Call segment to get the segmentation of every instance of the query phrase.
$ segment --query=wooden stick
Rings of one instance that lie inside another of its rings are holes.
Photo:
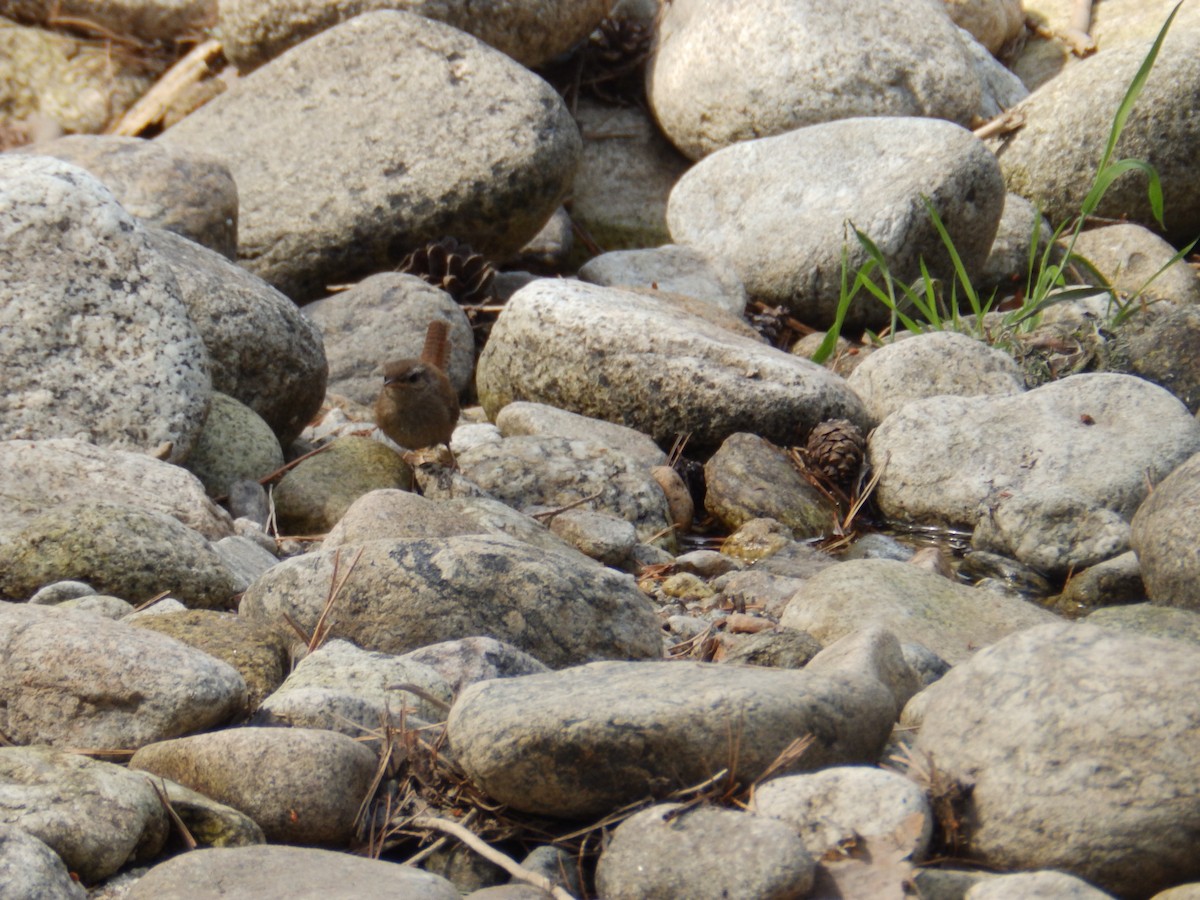
[[[1024,126],[1025,122],[1025,117],[1023,112],[1014,108],[1006,111],[1000,115],[995,117],[973,131],[974,136],[981,140],[1015,131]]]
[[[221,53],[222,47],[217,40],[208,40],[196,46],[165,73],[153,87],[134,104],[116,124],[109,129],[109,133],[121,136],[137,136],[150,126],[161,121],[170,105],[188,88],[202,79],[208,72],[208,64]]]
[[[511,875],[548,893],[556,900],[575,900],[570,894],[541,875],[524,868],[509,857],[487,844],[472,832],[457,823],[432,816],[416,816],[410,822],[411,827],[438,831],[452,836],[487,860],[503,869]]]
[[[1062,38],[1070,45],[1071,50],[1076,56],[1083,57],[1088,55],[1096,50],[1096,43],[1090,34],[1093,0],[1074,0],[1072,7],[1069,24],[1062,34]]]

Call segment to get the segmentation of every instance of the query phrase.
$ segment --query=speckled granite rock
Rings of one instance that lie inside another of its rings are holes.
[[[792,829],[782,823],[736,810],[706,806],[690,809],[674,803],[656,805],[639,812],[615,827],[597,866],[597,889],[608,900],[640,900],[647,897],[686,897],[701,900],[802,897],[812,888],[816,863]]]
[[[988,118],[999,110],[966,40],[937,0],[838,1],[814,5],[780,0],[763,0],[750,6],[711,0],[675,0],[663,8],[658,47],[648,74],[648,93],[653,110],[664,131],[684,153],[695,160],[734,143],[852,116],[941,118],[968,125],[974,117]]]
[[[205,246],[231,259],[236,256],[238,209],[237,189],[228,168],[214,159],[141,139],[108,135],[73,134],[20,150],[58,158],[87,170],[112,191],[123,208],[132,215]]]
[[[716,448],[730,434],[747,430],[784,445],[799,432],[826,418],[844,417],[866,424],[866,413],[857,397],[840,378],[818,366],[769,347],[747,334],[745,325],[700,304],[563,280],[538,280],[515,293],[494,328],[478,363],[477,382],[481,403],[491,417],[513,400],[528,400],[631,426],[667,446],[677,435],[690,433],[695,452]]]
[[[231,666],[172,638],[86,613],[25,604],[0,604],[0,711],[0,730],[16,743],[42,743],[65,747],[134,748],[148,743],[221,725],[244,710],[246,690],[242,677]]]
[[[19,439],[85,436],[97,443],[149,453],[166,441],[171,462],[185,459],[202,427],[211,391],[206,350],[185,308],[171,269],[151,247],[145,233],[98,181],[81,169],[45,156],[0,155],[0,229],[10,263],[0,275],[0,366],[6,373],[6,387],[0,398],[0,439]]]
[[[948,331],[936,331],[926,334],[915,335],[883,346],[863,360],[847,379],[877,421],[882,421],[888,414],[911,400],[940,395],[972,396],[1017,394],[1025,390],[1023,372],[1010,355],[968,336]]]
[[[42,746],[21,747],[0,746],[0,822],[23,829],[52,848],[86,884],[105,878],[124,866],[152,860],[164,846],[170,825],[165,808],[146,777],[121,766]],[[105,828],[95,827],[101,821]]]
[[[756,518],[774,519],[789,528],[798,540],[830,534],[837,519],[837,510],[805,479],[780,448],[752,434],[741,433],[730,436],[705,465],[705,509],[731,531]]]
[[[373,490],[386,489],[410,489],[412,485],[412,469],[396,452],[367,437],[347,436],[336,440],[331,448],[302,462],[288,472],[276,487],[274,494],[276,511],[281,527],[292,534],[322,534],[330,530],[356,499]]]
[[[276,689],[283,681],[290,665],[288,643],[270,629],[232,614],[208,610],[183,610],[157,615],[139,616],[130,625],[167,635],[228,664],[239,672],[246,684],[246,713],[255,710],[264,698]]]
[[[230,486],[237,481],[263,478],[284,466],[284,456],[278,440],[267,424],[247,406],[222,393],[214,391],[204,428],[186,463],[187,469],[201,479],[210,495],[221,496],[228,494]]]
[[[660,795],[704,781],[723,766],[733,764],[737,781],[756,778],[797,735],[813,730],[818,738],[789,771],[842,763],[875,761],[891,728],[898,707],[915,689],[915,679],[902,660],[896,639],[880,632],[864,633],[827,649],[802,671],[724,666],[692,662],[601,662],[546,674],[483,682],[466,688],[452,708],[447,728],[453,752],[472,780],[495,798],[525,811],[568,818],[586,818],[650,795]],[[731,757],[730,733],[741,735],[737,753]]]
[[[198,850],[177,856],[156,866],[129,889],[128,900],[220,900],[231,895],[251,897],[282,891],[297,897],[310,893],[317,896],[332,897],[353,885],[352,891],[363,896],[401,896],[409,900],[459,900],[459,892],[445,879],[409,866],[316,848],[270,845],[259,847]]]
[[[1104,45],[1098,53],[1073,63],[1016,107],[1024,114],[1024,127],[990,141],[993,147],[1004,145],[999,157],[1008,189],[1038,204],[1055,226],[1077,214],[1090,188],[1111,129],[1112,119],[1170,6],[1162,4],[1163,15],[1142,16],[1149,28],[1142,29],[1138,39]],[[1200,187],[1195,178],[1192,151],[1197,141],[1196,122],[1192,115],[1193,99],[1200,86],[1200,19],[1184,20],[1195,11],[1184,4],[1181,18],[1169,32],[1143,90],[1125,126],[1116,158],[1136,158],[1152,165],[1161,178],[1166,228],[1164,237],[1182,243],[1192,240],[1200,230]],[[1159,231],[1153,219],[1144,178],[1125,175],[1110,185],[1094,214],[1100,217],[1133,222]],[[1136,4],[1142,14],[1150,4]]]
[[[749,294],[766,303],[787,306],[801,321],[824,328],[834,321],[839,299],[843,254],[851,274],[871,258],[852,230],[860,229],[876,244],[895,279],[907,284],[921,278],[919,260],[924,259],[932,276],[949,282],[955,277],[953,264],[921,198],[927,197],[948,231],[967,273],[977,273],[986,259],[1004,207],[1005,188],[995,156],[967,130],[942,120],[906,117],[862,117],[810,125],[775,136],[742,141],[710,155],[683,174],[670,194],[667,217],[673,241],[730,259]],[[848,325],[877,327],[889,321],[887,307],[862,290],[845,313]]]
[[[61,857],[46,844],[22,828],[4,824],[0,826],[0,876],[7,891],[14,897],[38,898],[42,900],[86,900],[87,892],[82,885],[72,879]]]
[[[488,494],[515,507],[541,507],[553,509],[590,497],[589,508],[626,520],[635,527],[639,538],[645,541],[663,534],[670,526],[670,515],[666,498],[647,468],[642,468],[637,461],[598,442],[537,435],[516,435],[497,443],[478,446],[458,455],[458,463],[463,473]]]
[[[165,257],[177,279],[183,299],[208,351],[213,388],[247,405],[266,421],[286,448],[319,410],[325,396],[328,369],[320,332],[299,311],[293,302],[257,277],[206,248],[162,229],[149,229],[151,242]]]
[[[167,590],[191,607],[226,608],[239,588],[235,578],[205,539],[167,514],[100,500],[86,500],[51,508],[30,521],[9,543],[0,545],[0,596],[22,600],[47,583],[67,579],[84,580],[100,591],[137,603]]]
[[[1082,568],[1125,551],[1129,545],[1129,521],[1152,485],[1200,449],[1200,425],[1174,396],[1142,379],[1126,375],[1096,373],[1070,376],[1028,392],[1008,397],[938,397],[910,402],[888,417],[869,439],[869,456],[875,465],[887,464],[874,496],[883,514],[895,519],[974,527],[974,547],[1001,553],[1047,574],[1064,574],[1070,568]]]
[[[973,784],[961,814],[971,825],[970,855],[998,869],[1058,869],[1119,896],[1145,897],[1162,888],[1198,878],[1200,866],[1191,834],[1200,816],[1200,769],[1194,736],[1200,717],[1200,656],[1194,645],[1121,633],[1082,624],[1056,624],[1027,629],[986,648],[917,696],[905,711],[902,724],[912,724],[908,709],[919,705],[924,710],[916,743],[916,759],[932,756],[942,778]]]
[[[661,652],[657,619],[631,577],[606,568],[573,551],[568,554],[536,548],[507,536],[477,536],[374,541],[286,560],[263,575],[243,596],[239,614],[270,625],[282,634],[294,634],[283,614],[310,632],[325,606],[336,561],[342,589],[326,620],[330,637],[343,637],[368,650],[398,654],[442,641],[485,634],[511,643],[551,666],[565,666],[595,659],[657,657]]]
[[[262,728],[246,727],[160,742],[143,747],[129,760],[130,769],[167,777],[249,815],[262,829],[269,842],[344,846],[353,836],[355,818],[378,764],[373,751],[343,734],[309,728]]]
[[[206,496],[202,484],[184,469],[141,454],[96,446],[90,443],[68,439],[0,441],[0,531],[17,531],[45,510],[77,500],[82,495],[103,496],[108,500],[170,515],[211,541],[234,533],[229,515]]]
[[[331,640],[303,658],[275,692],[265,699],[254,718],[254,723],[325,729],[358,738],[387,724],[397,728],[402,727],[407,717],[413,715],[427,722],[443,721],[452,699],[451,686],[430,667],[398,655],[365,651],[344,640]],[[415,685],[425,696],[403,690],[401,685]]]

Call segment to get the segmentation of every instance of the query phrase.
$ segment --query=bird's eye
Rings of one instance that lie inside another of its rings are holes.
[[[411,384],[420,381],[424,374],[424,369],[420,367],[416,367],[410,371],[405,375],[405,381]]]

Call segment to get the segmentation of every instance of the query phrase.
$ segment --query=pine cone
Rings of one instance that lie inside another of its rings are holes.
[[[806,454],[809,463],[824,476],[840,484],[848,483],[858,472],[863,463],[865,442],[862,432],[856,425],[844,418],[823,421],[813,428],[807,441]]]
[[[445,237],[439,241],[413,251],[400,264],[399,271],[420,277],[450,294],[458,302],[465,305],[482,304],[492,296],[492,284],[495,277],[495,270],[483,256],[474,252],[468,244],[460,243],[453,237]]]
[[[653,37],[653,23],[633,18],[606,18],[590,37],[583,51],[583,70],[580,84],[591,95],[604,102],[620,104],[631,101],[637,104],[643,89],[644,64],[649,56]]]

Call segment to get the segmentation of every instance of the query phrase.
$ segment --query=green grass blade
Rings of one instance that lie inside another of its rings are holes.
[[[1111,164],[1098,173],[1091,189],[1083,204],[1084,216],[1090,215],[1098,206],[1100,201],[1113,181],[1128,171],[1135,170],[1143,172],[1148,178],[1148,196],[1154,217],[1160,226],[1165,227],[1163,221],[1163,195],[1160,177],[1154,167],[1142,160],[1126,158]]]
[[[1153,282],[1173,265],[1186,257],[1200,242],[1200,236],[1179,250],[1165,263],[1124,303],[1120,303],[1118,311],[1113,317],[1113,323],[1118,325],[1126,321],[1138,307],[1141,296]]]
[[[980,307],[980,302],[976,292],[959,254],[944,224],[928,196],[922,195],[922,200],[933,224],[952,261],[956,276],[964,291],[973,310],[978,314]]]
[[[1108,165],[1120,136],[1152,69],[1166,35],[1184,0],[1179,0],[1161,28],[1151,48],[1130,84],[1114,118],[1107,144],[1097,171],[1102,172]]]
[[[854,289],[849,289],[847,284],[849,263],[847,247],[843,245],[841,257],[840,292],[834,322],[826,332],[824,339],[810,358],[814,363],[823,364],[834,352],[849,308],[859,289],[863,273],[863,268],[857,274]],[[864,268],[874,265],[869,260]]]

